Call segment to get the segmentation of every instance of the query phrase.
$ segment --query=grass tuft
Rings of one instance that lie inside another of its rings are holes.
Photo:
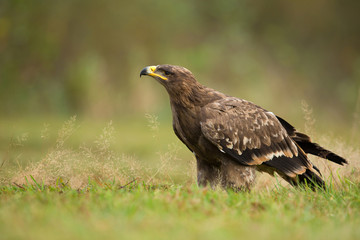
[[[95,181],[102,184],[106,184],[110,181],[119,184],[121,186],[134,180],[134,179],[143,181],[149,184],[162,181],[163,182],[173,183],[172,176],[173,171],[168,171],[174,167],[172,161],[178,161],[177,156],[178,147],[175,145],[169,145],[169,151],[165,153],[158,153],[160,166],[154,165],[152,169],[140,164],[134,157],[116,153],[112,148],[114,140],[115,129],[111,120],[103,129],[101,133],[92,144],[82,144],[77,148],[68,145],[67,142],[79,127],[76,123],[76,117],[72,117],[65,122],[58,132],[58,136],[54,144],[40,161],[30,162],[26,167],[14,166],[8,169],[2,168],[5,173],[1,179],[1,184],[9,184],[13,183],[20,186],[29,185],[30,178],[36,187],[49,186],[57,186],[59,182],[75,189],[80,189],[89,185],[89,181]],[[26,139],[25,134],[11,144],[11,147],[17,146],[21,146]],[[41,137],[45,134],[42,130]]]

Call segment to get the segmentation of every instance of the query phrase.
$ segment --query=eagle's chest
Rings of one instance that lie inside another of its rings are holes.
[[[177,109],[172,111],[173,115],[173,126],[174,130],[177,135],[191,150],[195,151],[195,149],[198,143],[201,134],[200,119],[195,108],[190,109],[184,108],[180,109]]]
[[[204,136],[201,130],[200,120],[200,116],[193,112],[183,111],[176,111],[174,115],[173,111],[173,126],[175,133],[182,142],[198,157],[200,157],[213,164],[217,164],[221,161],[222,157],[222,153],[218,151],[217,147],[207,140]]]

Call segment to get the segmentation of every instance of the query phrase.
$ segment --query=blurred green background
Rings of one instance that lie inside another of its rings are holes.
[[[162,0],[149,1],[141,0],[126,1],[112,0],[99,1],[91,0],[54,1],[0,0],[0,119],[63,118],[76,114],[84,119],[121,121],[125,119],[144,118],[145,112],[159,116],[159,121],[171,122],[170,111],[166,92],[159,84],[149,78],[139,78],[139,72],[145,66],[166,63],[185,66],[192,71],[201,83],[231,95],[250,100],[283,117],[301,129],[304,123],[301,101],[305,100],[313,109],[319,131],[326,132],[330,126],[333,132],[351,136],[351,131],[358,129],[354,120],[359,113],[360,68],[360,52],[359,1],[288,1],[284,0],[268,1],[233,0],[221,1],[184,0],[180,1]]]

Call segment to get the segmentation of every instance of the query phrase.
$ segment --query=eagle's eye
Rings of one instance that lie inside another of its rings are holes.
[[[171,72],[164,70],[163,73],[167,76],[171,75]]]

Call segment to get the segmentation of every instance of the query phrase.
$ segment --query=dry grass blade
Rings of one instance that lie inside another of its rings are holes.
[[[25,188],[24,187],[20,185],[15,182],[13,182],[14,185],[20,188],[25,190]]]
[[[301,108],[303,112],[304,116],[305,124],[305,133],[311,135],[313,134],[314,130],[315,123],[316,121],[313,115],[313,110],[305,100],[302,100],[301,103]]]
[[[124,188],[129,185],[137,181],[139,178],[137,178],[133,179],[133,180],[129,182],[124,185],[118,187],[120,188],[117,189],[121,189]]]

